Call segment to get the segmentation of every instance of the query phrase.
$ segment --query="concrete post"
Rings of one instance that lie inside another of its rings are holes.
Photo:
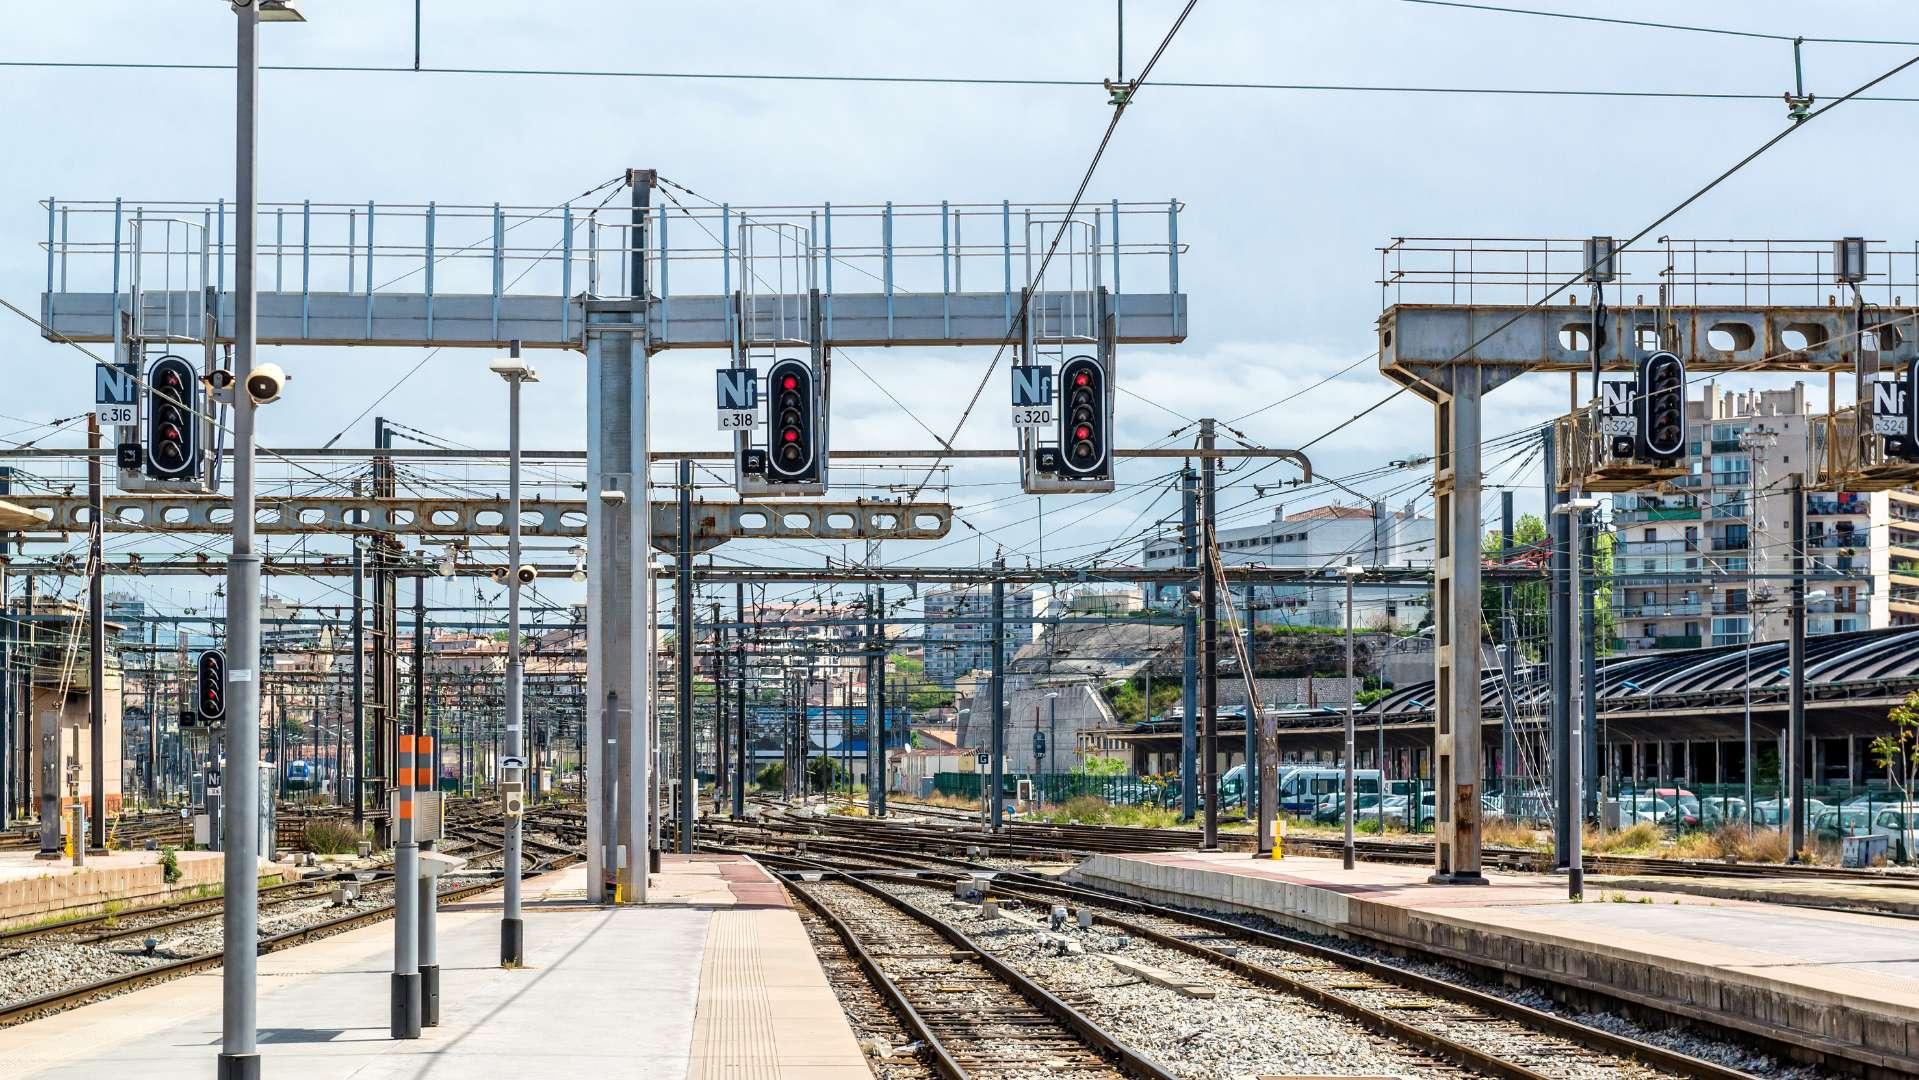
[[[437,1027],[440,1019],[440,968],[437,957],[437,876],[422,880],[418,894],[418,962],[421,1023],[422,1027]],[[416,789],[431,799],[438,799],[438,738],[428,735],[417,737]],[[432,842],[421,842],[422,851],[432,851]]]
[[[1806,524],[1802,474],[1793,472],[1788,485],[1791,570],[1789,648],[1790,693],[1785,753],[1781,762],[1786,767],[1790,806],[1789,850],[1788,861],[1796,863],[1806,842],[1805,758],[1806,722],[1805,712],[1806,586]]]
[[[736,819],[744,817],[746,787],[752,779],[746,716],[746,698],[748,690],[744,620],[744,583],[736,583],[735,622],[739,624],[735,638],[737,676],[738,680],[735,697],[735,717],[736,757],[739,772],[737,781],[732,790],[732,816]]]
[[[683,457],[678,463],[677,476],[678,528],[676,568],[676,713],[678,724],[679,797],[677,801],[678,849],[681,854],[692,854],[697,810],[696,744],[694,734],[693,672],[696,636],[692,555],[692,461]]]
[[[422,989],[419,968],[419,896],[421,888],[418,844],[414,834],[414,783],[416,751],[416,735],[404,731],[397,736],[396,773],[392,786],[394,806],[394,968],[391,980],[390,1011],[390,1036],[395,1039],[419,1039],[422,1026]]]
[[[1440,884],[1484,884],[1480,846],[1481,721],[1480,656],[1482,614],[1480,601],[1481,369],[1463,364],[1452,371],[1450,388],[1435,399],[1435,703],[1435,869],[1430,881]]]
[[[502,789],[509,796],[503,828],[503,911],[500,929],[500,967],[517,968],[524,964],[524,923],[521,910],[521,887],[523,815],[513,809],[510,798],[515,791],[523,801],[526,790],[523,689],[524,677],[520,626],[522,589],[521,458],[521,400],[524,383],[538,379],[531,368],[519,362],[521,342],[511,341],[509,361],[498,369],[509,385],[508,541],[507,562],[507,639],[505,681],[505,748],[500,776]]]

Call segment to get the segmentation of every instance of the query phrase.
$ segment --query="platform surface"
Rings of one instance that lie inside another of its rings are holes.
[[[1570,902],[1563,875],[1489,873],[1486,886],[1432,885],[1425,865],[1362,862],[1348,872],[1337,859],[1291,856],[1278,860],[1255,860],[1244,853],[1175,852],[1092,857],[1074,871],[1082,881],[1164,901],[1179,893],[1190,906],[1259,911],[1294,925],[1442,947],[1467,958],[1592,986],[1650,996],[1659,988],[1644,978],[1646,971],[1672,976],[1667,995],[1721,1017],[1750,1007],[1766,1015],[1753,1023],[1804,1027],[1811,1036],[1848,1042],[1857,1037],[1896,1057],[1919,1054],[1919,1042],[1908,1038],[1919,1026],[1919,921],[1742,900],[1642,891],[1588,879],[1584,902]],[[1884,1020],[1880,1030],[1859,1031],[1860,1018],[1869,1013]],[[1830,1013],[1851,1011],[1853,1027],[1833,1026]],[[1804,891],[1797,881],[1782,887]]]
[[[527,968],[513,972],[498,968],[499,896],[493,892],[441,907],[442,1023],[414,1041],[393,1041],[388,1036],[388,993],[393,931],[390,921],[259,958],[259,1009],[263,1076],[298,1080],[575,1077],[767,1080],[869,1080],[872,1075],[800,924],[779,886],[755,866],[732,856],[668,857],[649,887],[649,906],[613,909],[585,904],[583,867],[525,882]],[[212,1075],[220,1041],[220,976],[217,969],[0,1031],[0,1076],[66,1080],[122,1075],[149,1080],[199,1080]]]

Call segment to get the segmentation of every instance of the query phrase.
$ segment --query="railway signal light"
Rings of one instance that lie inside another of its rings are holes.
[[[223,653],[217,650],[206,650],[199,655],[198,663],[197,712],[203,722],[210,724],[223,721],[226,711],[226,671]]]
[[[1105,480],[1111,478],[1111,440],[1112,418],[1109,411],[1105,368],[1093,356],[1078,356],[1067,361],[1061,370],[1062,400],[1060,419],[1058,470],[1063,478],[1075,480]]]
[[[177,482],[192,482],[198,478],[200,463],[197,417],[200,411],[198,377],[192,365],[181,356],[167,355],[155,362],[149,374],[146,447],[145,458],[147,474],[152,479]]]
[[[769,484],[799,485],[819,483],[822,478],[821,462],[823,429],[820,397],[812,366],[803,360],[789,358],[776,361],[770,369],[769,431],[765,476]]]
[[[1686,369],[1683,361],[1674,353],[1663,351],[1651,354],[1640,362],[1636,382],[1638,430],[1640,447],[1645,457],[1670,463],[1683,456],[1686,443]]]

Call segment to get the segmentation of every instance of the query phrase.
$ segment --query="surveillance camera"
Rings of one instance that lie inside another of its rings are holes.
[[[522,565],[518,570],[518,577],[519,583],[523,586],[530,586],[536,580],[538,573],[535,567],[528,565]]]
[[[205,377],[210,388],[216,392],[229,390],[235,382],[235,376],[230,370],[222,368],[213,370]]]
[[[248,373],[245,382],[246,391],[256,405],[262,405],[273,402],[279,398],[289,377],[277,364],[268,363],[257,366]]]
[[[1189,590],[1186,594],[1186,599],[1189,604],[1200,604],[1203,600],[1203,593],[1199,590]]]
[[[604,489],[599,494],[599,499],[604,503],[615,506],[623,505],[626,500],[626,492],[615,489]]]
[[[496,566],[491,569],[489,573],[491,578],[498,584],[505,584],[508,574],[508,569],[503,566]]]

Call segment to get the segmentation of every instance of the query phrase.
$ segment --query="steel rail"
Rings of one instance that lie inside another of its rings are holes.
[[[1152,1058],[1132,1049],[1087,1017],[977,944],[970,936],[902,898],[821,861],[792,856],[770,856],[764,853],[740,852],[759,861],[787,861],[830,876],[884,902],[969,954],[1002,982],[1071,1031],[1095,1051],[1117,1063],[1121,1071],[1141,1080],[1179,1080],[1176,1076]]]

